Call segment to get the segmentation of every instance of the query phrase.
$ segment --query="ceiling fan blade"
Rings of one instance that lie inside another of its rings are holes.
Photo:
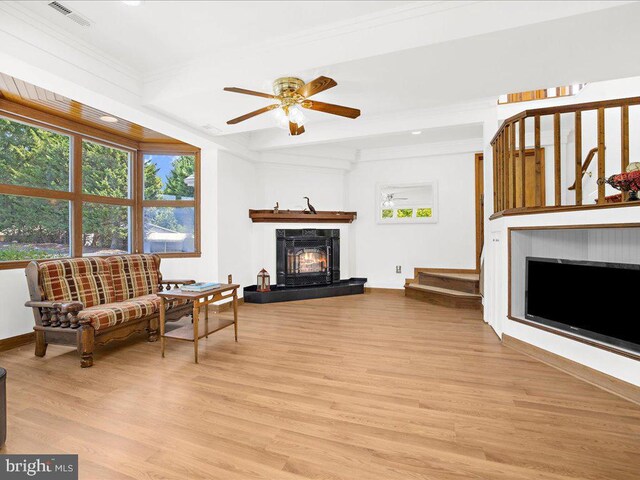
[[[332,104],[325,103],[316,101],[309,100],[301,103],[301,107],[313,110],[354,119],[360,116],[360,110],[358,109],[343,106]]]
[[[227,121],[228,125],[236,124],[258,115],[263,114],[280,106],[277,104],[273,104],[251,112],[236,118]]]
[[[256,96],[267,98],[275,99],[277,97],[271,94],[263,93],[245,89],[234,87],[225,87],[224,90],[225,91]]]
[[[290,134],[293,136],[302,135],[305,131],[304,126],[299,126],[298,124],[291,122],[289,122],[289,126]]]
[[[321,76],[314,80],[304,85],[296,90],[296,93],[306,98],[336,86],[337,82],[330,78]]]

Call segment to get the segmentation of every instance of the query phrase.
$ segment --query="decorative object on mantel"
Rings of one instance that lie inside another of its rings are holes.
[[[639,201],[637,193],[640,188],[640,170],[636,170],[634,171],[622,173],[610,176],[605,182],[614,188],[623,192],[628,192],[629,196],[627,201]]]
[[[271,291],[270,284],[270,275],[264,268],[258,273],[257,277],[256,292],[267,292]]]
[[[303,210],[281,210],[276,214],[271,209],[267,210],[255,210],[249,209],[249,216],[254,223],[352,223],[357,217],[357,212],[333,211],[316,211],[316,214],[311,215]]]
[[[309,211],[309,213],[313,214],[317,214],[317,212],[313,205],[310,204],[310,202],[309,197],[306,197],[305,195],[304,199],[306,199],[307,205],[307,207]]]
[[[275,204],[273,211],[274,214],[278,214],[279,212],[279,202],[276,202],[276,206]]]

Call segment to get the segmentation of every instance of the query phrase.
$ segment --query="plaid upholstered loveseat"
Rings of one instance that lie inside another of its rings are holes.
[[[194,282],[190,280],[163,280],[160,271],[160,258],[156,255],[142,255],[136,254],[105,257],[92,257],[39,261],[33,261],[25,268],[31,300],[25,304],[34,310],[36,340],[35,355],[44,357],[48,343],[75,346],[80,354],[82,367],[92,367],[94,346],[104,344],[113,340],[126,338],[135,333],[147,330],[149,342],[157,341],[160,300],[156,294],[164,289]],[[184,301],[174,301],[167,305],[166,320],[177,320],[191,313],[192,305]]]

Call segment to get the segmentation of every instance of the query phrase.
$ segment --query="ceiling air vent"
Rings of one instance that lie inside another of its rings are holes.
[[[69,19],[80,25],[86,27],[90,27],[91,23],[88,19],[81,15],[72,11],[71,9],[56,1],[48,3],[49,6]]]

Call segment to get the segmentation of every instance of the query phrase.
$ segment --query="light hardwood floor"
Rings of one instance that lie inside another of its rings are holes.
[[[221,331],[201,342],[199,366],[192,363],[192,344],[168,341],[166,358],[160,358],[160,345],[146,343],[142,337],[97,350],[94,367],[80,370],[75,352],[53,345],[44,359],[34,357],[31,345],[0,354],[0,365],[8,369],[9,421],[8,443],[2,453],[80,453],[80,479],[225,479],[439,480],[638,479],[640,475],[640,407],[565,374],[501,345],[477,312],[452,310],[386,292],[363,295],[267,305],[245,305],[240,308],[239,344],[233,342],[233,329]]]

